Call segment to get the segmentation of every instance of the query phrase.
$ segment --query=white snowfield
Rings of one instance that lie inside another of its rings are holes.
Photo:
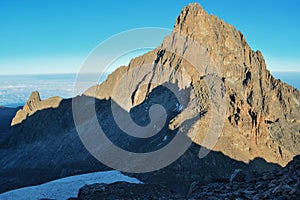
[[[110,171],[98,172],[86,174],[73,176],[56,180],[46,183],[40,185],[27,187],[14,190],[10,191],[0,194],[0,200],[36,200],[48,198],[47,199],[65,200],[71,197],[77,197],[78,191],[81,187],[87,184],[102,183],[108,183],[106,184],[122,181],[122,182],[137,183],[143,183],[135,178],[129,177],[122,174],[119,171],[114,170]]]

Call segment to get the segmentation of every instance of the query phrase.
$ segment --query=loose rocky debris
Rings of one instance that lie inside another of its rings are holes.
[[[97,184],[87,185],[81,188],[78,194],[78,198],[70,198],[69,200],[73,199],[74,200],[90,200],[94,199],[95,200],[104,199],[109,200],[109,199],[113,200],[122,199],[136,199],[134,200],[141,199],[177,199],[182,198],[178,194],[160,185],[150,184],[140,184],[121,182],[109,184]]]
[[[288,164],[284,169],[263,173],[244,171],[240,169],[236,169],[230,177],[226,177],[195,182],[192,183],[188,192],[187,195],[181,195],[163,186],[154,184],[136,184],[121,182],[110,184],[100,184],[86,185],[80,189],[77,198],[70,198],[74,200],[120,199],[217,199],[244,199],[248,200],[257,199],[299,199],[300,195],[300,155],[294,157],[293,161]]]

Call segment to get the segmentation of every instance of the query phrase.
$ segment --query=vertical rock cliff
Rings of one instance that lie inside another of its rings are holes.
[[[265,61],[261,52],[251,50],[243,34],[232,26],[215,16],[207,14],[199,4],[191,4],[184,8],[176,20],[172,34],[166,37],[161,46],[154,50],[132,60],[128,67],[121,67],[111,74],[105,82],[89,89],[84,93],[89,96],[94,96],[100,99],[107,98],[114,98],[113,91],[120,83],[132,93],[132,100],[126,104],[136,105],[143,101],[149,92],[155,87],[151,78],[156,77],[156,82],[172,81],[175,76],[180,89],[189,86],[196,88],[195,93],[202,94],[191,98],[196,98],[200,103],[196,105],[202,108],[196,112],[208,110],[207,114],[198,121],[189,134],[198,134],[198,136],[193,141],[201,145],[203,138],[199,132],[206,130],[210,120],[209,101],[206,83],[201,80],[210,73],[208,68],[202,70],[195,70],[191,64],[201,64],[201,58],[199,58],[197,45],[204,50],[219,72],[218,79],[222,79],[226,92],[226,116],[222,133],[214,149],[222,152],[232,158],[246,162],[258,157],[264,158],[268,161],[284,165],[292,159],[293,155],[300,153],[300,94],[298,90],[274,78],[267,69]],[[188,54],[189,59],[192,59],[192,63],[182,58],[183,54]],[[130,79],[126,83],[122,83],[123,77]],[[177,123],[186,119],[182,118]]]

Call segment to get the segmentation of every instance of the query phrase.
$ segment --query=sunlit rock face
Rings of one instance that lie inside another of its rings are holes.
[[[298,90],[274,78],[267,69],[262,53],[258,51],[253,51],[249,46],[243,34],[232,26],[215,16],[207,14],[199,4],[191,4],[184,8],[176,20],[172,34],[165,38],[161,46],[150,52],[131,60],[129,67],[122,67],[113,72],[103,84],[88,89],[84,94],[101,99],[114,97],[113,91],[118,85],[122,85],[132,92],[133,98],[128,100],[126,107],[136,105],[143,101],[147,95],[155,86],[151,84],[151,77],[155,77],[158,82],[170,81],[177,76],[179,89],[184,88],[187,84],[193,87],[195,96],[190,96],[191,100],[197,99],[200,104],[187,106],[185,110],[189,110],[189,114],[173,120],[171,126],[176,127],[175,123],[180,124],[193,114],[193,106],[199,106],[197,112],[208,111],[189,132],[190,135],[198,135],[192,140],[201,145],[205,135],[199,133],[206,133],[210,122],[209,95],[206,82],[202,79],[210,73],[209,66],[202,71],[195,70],[194,62],[200,65],[205,63],[199,55],[199,48],[205,49],[211,61],[218,68],[219,78],[223,80],[226,93],[226,117],[222,133],[214,149],[222,152],[232,158],[246,162],[258,157],[264,158],[268,161],[285,165],[292,159],[293,155],[300,153],[300,94]],[[180,57],[183,51],[192,62],[188,62]],[[130,77],[124,85],[124,77]],[[161,66],[154,68],[155,63]],[[117,94],[122,95],[122,92]]]
[[[36,111],[51,108],[57,108],[59,105],[62,99],[61,97],[55,96],[57,97],[52,97],[48,99],[44,100],[41,100],[40,95],[38,91],[34,91],[24,106],[23,109],[19,110],[16,115],[13,119],[11,124],[12,126],[20,123],[24,120],[29,116],[33,115]]]

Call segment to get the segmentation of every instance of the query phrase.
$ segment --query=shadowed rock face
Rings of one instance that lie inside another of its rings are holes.
[[[1,119],[0,126],[0,133],[5,130],[9,128],[10,126],[11,121],[12,119],[15,115],[17,110],[16,109],[18,108],[8,108],[0,106],[0,121]]]
[[[20,124],[13,126],[10,131],[10,137],[4,142],[0,144],[0,177],[0,192],[27,186],[39,184],[63,177],[96,171],[108,170],[109,168],[104,165],[91,156],[82,143],[76,131],[72,117],[71,100],[63,100],[58,108],[55,109],[51,108],[38,111]],[[138,174],[128,174],[134,176],[146,183],[161,184],[178,193],[184,194],[187,193],[191,183],[198,180],[209,178],[217,178],[225,175],[229,176],[235,169],[242,169],[246,171],[268,171],[280,168],[280,166],[267,162],[262,159],[257,159],[247,164],[232,159],[222,153],[213,151],[204,158],[200,160],[198,156],[200,146],[196,144],[192,144],[188,150],[177,160],[167,167],[150,173]],[[96,100],[97,117],[104,129],[111,130],[105,134],[112,142],[130,151],[141,152],[156,150],[158,144],[166,145],[170,140],[163,141],[164,135],[158,134],[146,140],[129,137],[117,128],[115,123],[113,122],[110,108],[111,100]],[[87,116],[91,113],[86,108],[88,104],[92,104],[96,99],[82,96],[74,99],[83,109],[81,114]],[[149,98],[148,103],[143,102],[139,105],[131,109],[130,112],[137,123],[141,124],[145,123],[139,116],[139,110],[144,110],[151,98]],[[161,90],[157,91],[165,95],[159,96],[166,102],[170,102],[173,100],[167,91],[163,92]],[[84,126],[88,132],[94,128],[87,117]],[[176,106],[172,104],[167,109],[168,114],[175,116],[174,110]],[[172,135],[176,134],[176,131],[164,126],[164,131]],[[156,93],[156,88],[149,94]],[[167,124],[172,120],[168,119]],[[147,165],[147,161],[143,164]]]
[[[9,128],[10,128],[12,119],[13,119],[16,113],[19,109],[20,108],[8,108],[0,106],[0,142],[6,135],[6,133]]]

